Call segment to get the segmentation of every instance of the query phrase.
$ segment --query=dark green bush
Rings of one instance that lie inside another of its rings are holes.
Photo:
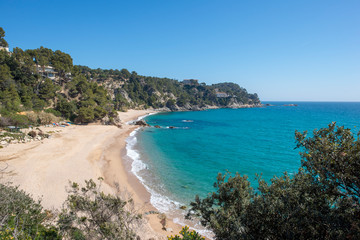
[[[60,114],[62,113],[54,109],[50,108],[48,109],[43,110],[47,113],[50,113],[56,116],[57,117],[61,117],[62,114]]]
[[[35,201],[26,193],[22,190],[20,190],[16,187],[9,185],[0,184],[0,239],[11,239],[11,237],[18,239],[61,239],[61,238],[56,227],[51,226],[52,217],[52,213],[48,211],[44,211],[39,201]]]
[[[92,180],[88,180],[85,187],[81,187],[76,183],[72,183],[71,188],[63,209],[59,216],[58,225],[61,231],[66,239],[125,239],[127,240],[136,239],[136,230],[141,224],[142,216],[135,211],[134,204],[132,199],[123,199],[116,195],[109,195],[100,191],[100,187]]]
[[[182,236],[177,235],[168,237],[168,240],[205,240],[205,238],[203,237],[194,230],[193,231],[189,231],[189,227],[188,226],[184,226],[180,232],[180,235]]]

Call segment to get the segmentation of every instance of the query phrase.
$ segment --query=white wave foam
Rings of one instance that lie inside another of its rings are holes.
[[[131,167],[131,171],[139,180],[150,194],[150,202],[159,212],[166,213],[178,212],[180,207],[180,206],[184,205],[176,201],[172,200],[168,197],[163,195],[152,189],[141,175],[140,172],[144,170],[148,169],[148,166],[142,161],[139,153],[136,149],[137,139],[136,135],[139,129],[139,128],[131,132],[129,136],[126,140],[127,144],[126,145],[127,156],[132,160]],[[213,235],[211,231],[205,229],[198,223],[192,229],[198,232],[202,235],[207,237],[211,240]],[[173,221],[183,226],[190,225],[185,223],[185,219],[181,220],[181,219],[177,217],[173,219]]]
[[[143,119],[144,118],[148,116],[150,116],[158,113],[156,112],[152,113],[150,113],[143,115],[139,117],[135,120],[131,120],[125,123],[129,125],[133,124],[133,123]]]
[[[136,134],[138,130],[134,130],[129,136],[126,141],[127,143],[126,148],[127,152],[127,156],[132,160],[131,167],[131,171],[140,181],[144,185],[146,189],[151,195],[150,200],[151,204],[161,212],[168,212],[181,206],[179,202],[174,201],[167,197],[162,195],[148,186],[144,179],[139,172],[148,168],[148,166],[142,161],[138,152],[135,148],[137,141]]]

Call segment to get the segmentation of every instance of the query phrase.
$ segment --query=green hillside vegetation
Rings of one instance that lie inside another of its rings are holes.
[[[55,115],[74,121],[85,123],[102,119],[106,115],[113,115],[113,104],[105,89],[97,84],[87,81],[83,75],[74,72],[71,56],[58,50],[54,52],[50,49],[42,47],[37,49],[24,51],[19,48],[15,48],[11,54],[5,51],[0,51],[0,95],[2,123],[7,122],[14,124],[14,118],[18,118],[15,113],[23,111],[46,111]],[[38,64],[40,69],[51,65],[59,76],[52,80],[41,75],[37,68]],[[32,122],[29,118],[28,123],[35,124],[37,122]]]
[[[113,122],[116,115],[116,110],[156,108],[164,108],[172,110],[199,110],[211,106],[225,107],[240,106],[244,104],[261,104],[256,94],[248,94],[246,90],[233,83],[227,83],[208,86],[204,83],[188,85],[172,79],[142,76],[124,69],[120,70],[111,70],[93,69],[83,66],[74,66],[72,56],[59,50],[54,51],[44,47],[36,49],[26,50],[16,47],[11,52],[0,50],[0,111],[1,117],[0,125],[15,124],[17,118],[22,118],[22,124],[38,124],[25,116],[19,117],[16,113],[24,111],[34,111],[38,112],[45,111],[58,117],[81,123],[86,123],[103,120],[106,115],[109,122]],[[0,27],[0,43],[1,47],[7,47],[4,30]],[[216,97],[216,91],[226,92],[229,96],[225,98]]]
[[[247,104],[261,104],[257,94],[249,94],[245,89],[234,83],[220,83],[209,86],[204,83],[185,84],[174,79],[142,76],[133,71],[130,73],[127,69],[117,70],[113,70],[91,69],[85,66],[77,66],[80,72],[87,76],[87,80],[94,81],[105,86],[112,86],[108,88],[114,96],[115,106],[117,110],[124,108],[134,108],[139,107],[146,108],[150,107],[155,108],[162,108],[166,107],[172,110],[183,110],[200,109],[208,106],[229,107],[232,102],[240,105]],[[216,91],[228,93],[229,97],[225,98],[217,98]]]

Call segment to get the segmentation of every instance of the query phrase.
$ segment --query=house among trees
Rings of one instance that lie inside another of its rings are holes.
[[[10,50],[9,52],[9,47],[4,47],[0,45],[0,52],[2,50],[8,52],[9,54]]]
[[[58,77],[58,73],[54,70],[54,67],[50,66],[46,66],[36,65],[37,72],[43,77],[46,78],[48,78],[52,80],[56,79]]]
[[[198,84],[198,80],[196,79],[184,79],[182,82],[183,84],[188,85],[197,85]]]
[[[221,98],[226,98],[230,96],[226,93],[224,92],[216,92],[216,97]]]

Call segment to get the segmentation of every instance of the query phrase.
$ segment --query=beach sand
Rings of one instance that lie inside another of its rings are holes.
[[[53,131],[51,138],[24,144],[12,144],[0,150],[0,163],[2,167],[7,166],[0,181],[5,182],[11,182],[32,195],[36,199],[42,199],[42,205],[47,209],[60,209],[67,197],[66,187],[69,186],[69,181],[76,182],[82,184],[85,180],[103,178],[102,191],[115,194],[117,185],[122,192],[130,193],[135,202],[136,208],[143,212],[156,210],[150,203],[150,195],[144,187],[130,171],[130,162],[124,162],[126,139],[137,126],[124,124],[127,122],[152,112],[147,110],[131,110],[127,112],[118,113],[123,124],[122,129],[114,126],[96,125],[74,125],[67,127],[42,127],[44,132]],[[167,225],[168,231],[163,230],[156,213],[144,216],[148,221],[137,233],[143,239],[166,239],[167,236],[176,234],[181,230],[181,226],[173,223],[170,219]]]

